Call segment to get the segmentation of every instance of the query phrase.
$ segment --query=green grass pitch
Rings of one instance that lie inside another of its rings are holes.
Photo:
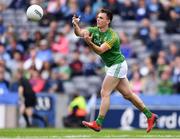
[[[145,130],[136,130],[126,131],[115,129],[104,129],[100,132],[95,132],[89,129],[63,129],[43,128],[45,129],[39,128],[27,128],[25,129],[0,129],[0,139],[47,139],[160,139],[158,138],[165,139],[180,139],[180,131],[176,130],[153,130],[151,133],[147,134]]]

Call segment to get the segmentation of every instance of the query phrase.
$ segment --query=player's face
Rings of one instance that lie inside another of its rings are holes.
[[[102,28],[107,27],[109,25],[110,21],[107,16],[106,13],[99,13],[97,16],[96,20],[97,22],[97,27]]]

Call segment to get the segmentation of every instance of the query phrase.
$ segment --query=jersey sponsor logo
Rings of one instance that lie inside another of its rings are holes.
[[[99,34],[95,33],[94,35],[93,33],[93,40],[95,44],[100,45],[100,43]]]
[[[107,37],[103,38],[103,37],[99,35],[101,34],[96,33],[94,34],[93,35],[93,40],[95,44],[99,45],[99,46],[105,42],[106,39],[107,41]]]

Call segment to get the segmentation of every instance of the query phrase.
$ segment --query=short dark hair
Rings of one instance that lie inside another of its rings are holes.
[[[103,8],[97,13],[106,13],[107,16],[110,21],[112,21],[113,17],[113,13],[108,9]]]

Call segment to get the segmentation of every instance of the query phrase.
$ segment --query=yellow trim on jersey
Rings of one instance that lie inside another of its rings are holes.
[[[109,42],[105,42],[106,46],[110,49],[112,48],[112,44],[111,46],[107,43]]]
[[[111,31],[112,35],[112,39],[111,40],[106,42],[109,46],[109,48],[112,48],[113,45],[116,40],[115,33]]]

